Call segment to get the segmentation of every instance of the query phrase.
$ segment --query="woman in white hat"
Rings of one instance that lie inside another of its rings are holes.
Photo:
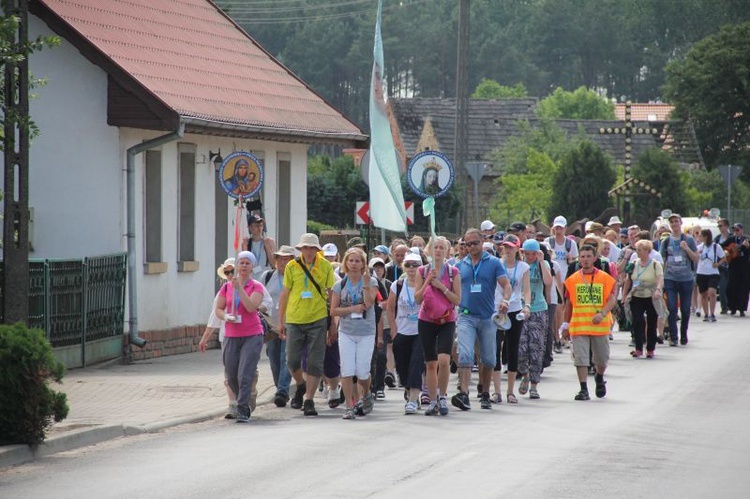
[[[237,394],[237,405],[238,409],[237,422],[248,422],[251,414],[250,403],[253,382],[257,374],[257,367],[263,345],[264,333],[258,310],[262,304],[264,293],[263,285],[252,278],[252,270],[255,263],[255,256],[249,251],[241,251],[236,258],[235,272],[231,280],[222,286],[217,300],[216,315],[226,322],[226,327],[223,356],[226,378],[232,391]]]

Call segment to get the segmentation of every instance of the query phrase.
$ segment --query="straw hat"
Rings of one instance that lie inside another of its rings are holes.
[[[235,264],[235,258],[229,258],[224,261],[222,265],[217,268],[217,274],[220,278],[224,280],[228,280],[228,278],[225,273],[225,269],[226,267],[230,267],[234,268]]]

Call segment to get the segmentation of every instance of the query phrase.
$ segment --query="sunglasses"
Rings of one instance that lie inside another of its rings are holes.
[[[409,263],[404,263],[403,267],[404,266],[406,268],[417,268],[421,265],[419,263],[415,262],[407,262]]]
[[[224,274],[227,275],[232,275],[234,273],[234,269],[227,269],[229,270],[224,270]]]
[[[473,246],[480,245],[483,243],[479,240],[475,240],[471,241],[466,241],[466,245],[469,246]]]

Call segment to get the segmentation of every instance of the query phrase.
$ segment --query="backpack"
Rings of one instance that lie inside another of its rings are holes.
[[[663,258],[664,264],[665,269],[666,267],[668,254],[667,248],[668,244],[664,244],[672,237],[670,236],[664,240],[660,246],[659,252]],[[691,271],[695,271],[695,262],[688,257],[689,262]],[[680,242],[685,241],[686,239],[684,234],[680,234]]]
[[[266,288],[268,284],[276,271],[276,269],[270,269],[265,272],[263,276],[263,283]]]
[[[566,253],[566,257],[567,259],[567,254],[569,254],[571,250],[572,246],[572,241],[568,238],[566,236],[564,244]],[[549,236],[547,240],[548,245],[553,252],[556,245],[554,236]]]

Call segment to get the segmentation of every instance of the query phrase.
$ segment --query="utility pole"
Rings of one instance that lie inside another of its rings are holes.
[[[29,111],[28,94],[29,74],[27,57],[22,57],[18,62],[4,62],[4,100],[3,104],[4,130],[3,148],[4,162],[4,193],[3,254],[4,266],[2,274],[2,310],[4,323],[27,322],[29,309],[29,266],[28,262],[29,248],[29,190],[28,177],[29,155],[29,134],[28,123]],[[28,0],[3,0],[3,12],[5,16],[15,15],[19,20],[18,31],[11,45],[14,53],[23,54],[25,45],[28,39]]]
[[[468,226],[468,180],[465,168],[465,163],[467,155],[468,137],[468,102],[469,51],[470,0],[459,0],[458,42],[457,53],[456,86],[456,109],[454,151],[453,158],[456,172],[460,172],[463,188],[460,226],[458,232],[462,233]]]

